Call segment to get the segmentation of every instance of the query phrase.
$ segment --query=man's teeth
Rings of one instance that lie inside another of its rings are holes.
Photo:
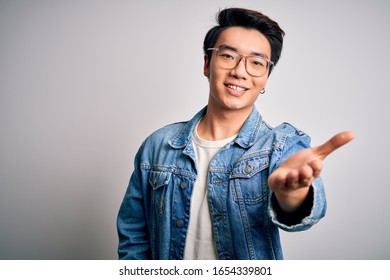
[[[228,87],[238,92],[246,91],[245,90],[245,88],[240,87],[233,85],[227,85]]]

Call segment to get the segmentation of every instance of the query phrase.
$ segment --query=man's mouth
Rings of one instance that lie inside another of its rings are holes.
[[[243,92],[247,90],[247,88],[242,87],[235,85],[230,84],[226,84],[224,85],[231,89],[239,93]]]

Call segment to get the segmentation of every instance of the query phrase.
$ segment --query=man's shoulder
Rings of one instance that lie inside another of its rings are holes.
[[[156,130],[147,137],[144,144],[152,145],[154,149],[155,148],[160,145],[168,144],[172,146],[179,147],[186,144],[189,138],[197,123],[201,118],[204,114],[207,108],[205,107],[195,115],[192,119],[183,121],[175,122],[164,126]]]
[[[307,134],[303,131],[290,123],[286,122],[284,122],[271,129],[273,132],[280,133],[287,135],[307,136]]]
[[[149,135],[146,140],[153,141],[160,141],[166,139],[168,140],[172,138],[179,133],[188,122],[189,121],[179,121],[181,122],[177,122],[166,125],[156,130]]]
[[[298,128],[290,123],[286,122],[285,121],[271,130],[273,135],[274,143],[274,147],[278,147],[282,149],[288,149],[292,147],[309,147],[311,140],[310,136],[303,131]]]
[[[262,131],[261,131],[257,140],[258,144],[261,145],[283,148],[294,144],[302,141],[306,143],[310,143],[310,137],[306,133],[290,123],[284,122],[274,127],[270,125],[263,121]]]

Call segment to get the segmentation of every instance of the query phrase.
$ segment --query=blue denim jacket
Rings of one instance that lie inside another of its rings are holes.
[[[252,112],[244,124],[236,139],[220,150],[210,163],[208,181],[208,194],[217,255],[219,259],[283,259],[278,228],[288,231],[300,231],[308,229],[320,220],[325,215],[326,201],[322,181],[318,177],[313,183],[313,200],[309,209],[310,214],[302,218],[297,224],[289,225],[284,224],[279,220],[268,184],[268,176],[290,156],[300,150],[309,147],[310,137],[285,122],[274,129],[265,123],[257,110],[254,106]],[[188,122],[182,122],[169,125],[156,131],[144,141],[135,158],[134,171],[118,214],[117,225],[119,240],[118,254],[120,259],[183,259],[190,214],[190,202],[192,190],[197,177],[196,160],[191,137],[197,123],[207,110],[206,106]]]

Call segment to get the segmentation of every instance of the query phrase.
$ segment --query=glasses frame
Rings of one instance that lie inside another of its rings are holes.
[[[222,68],[227,70],[231,70],[237,67],[243,58],[245,63],[244,62],[246,72],[250,75],[256,77],[261,77],[265,75],[270,68],[270,67],[274,65],[274,62],[264,57],[255,55],[251,55],[245,56],[240,54],[233,50],[228,49],[231,51],[235,53],[239,56],[239,59],[237,63],[234,67],[230,68],[224,67],[219,64],[217,59],[217,64]],[[247,58],[249,57],[259,57],[263,59],[267,62],[266,70],[263,74],[259,75],[254,75],[250,73],[249,72],[247,66]],[[218,52],[222,49],[220,48],[209,48],[205,51],[216,51],[218,56]]]

